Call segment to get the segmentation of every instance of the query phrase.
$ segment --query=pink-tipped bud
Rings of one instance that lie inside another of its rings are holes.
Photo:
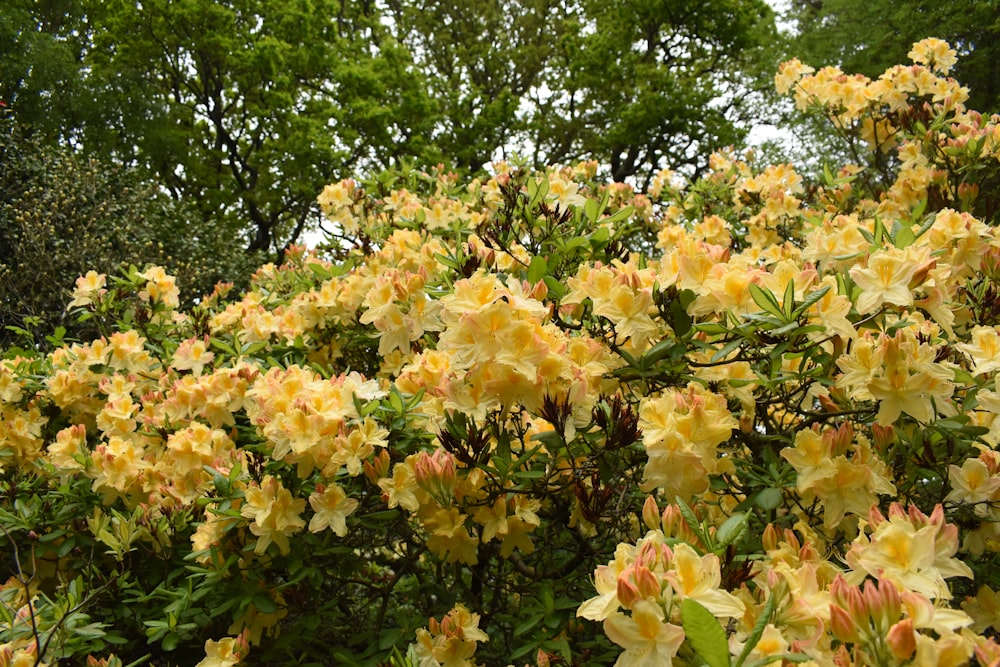
[[[889,627],[898,620],[898,612],[894,618],[892,612],[882,592],[888,588],[894,588],[891,583],[880,581],[878,587],[873,581],[869,580],[865,582],[862,596],[869,615],[880,633],[886,632]]]
[[[847,590],[847,609],[857,624],[865,624],[869,623],[870,612],[862,591],[855,587],[849,587]]]
[[[846,643],[859,643],[861,639],[857,626],[849,613],[841,607],[831,603],[830,610],[830,616],[831,630],[835,637],[839,640]]]
[[[668,505],[663,511],[661,517],[661,523],[663,532],[666,537],[676,537],[680,527],[683,522],[679,508],[673,505]]]
[[[879,581],[879,590],[886,616],[890,624],[895,623],[900,617],[902,609],[901,601],[898,589],[891,581],[883,579]]]
[[[642,598],[658,598],[662,589],[661,582],[659,578],[648,568],[644,566],[637,566],[634,571],[634,579],[637,590]]]
[[[391,463],[389,455],[387,451],[383,449],[369,461],[363,463],[364,474],[366,478],[371,484],[376,485],[380,479],[388,477],[389,469]]]
[[[870,526],[875,529],[887,520],[881,512],[877,505],[873,504],[869,510],[868,521]],[[895,503],[890,505],[890,516],[892,516],[893,510],[894,507],[898,509],[899,505]]]
[[[894,657],[901,661],[908,660],[913,654],[916,648],[916,634],[913,625],[912,619],[906,618],[894,624],[888,631],[886,635],[886,642],[890,650]]]
[[[764,530],[761,538],[763,547],[766,552],[774,551],[779,548],[780,536],[779,529],[772,524],[768,524]]]
[[[630,579],[631,572],[627,569],[617,578],[617,597],[622,607],[630,609],[634,603],[642,598],[637,587]]]
[[[961,183],[958,187],[958,195],[962,210],[965,211],[969,211],[973,209],[973,204],[978,197],[979,193],[979,188],[978,184],[972,183]]]
[[[438,449],[432,455],[422,451],[414,463],[414,476],[417,484],[443,506],[447,506],[451,504],[456,477],[455,461],[449,452],[443,449]]]
[[[846,607],[848,603],[848,592],[851,587],[846,581],[841,574],[837,574],[829,587],[829,591],[835,604],[842,607]]]
[[[649,530],[658,530],[661,526],[660,515],[658,506],[654,497],[650,494],[645,501],[642,510],[642,518],[643,522]]]
[[[844,423],[835,430],[828,431],[830,440],[829,441],[830,451],[832,456],[842,456],[853,443],[854,439],[854,431],[852,423],[848,421]]]
[[[882,453],[887,452],[892,445],[896,443],[896,436],[894,428],[890,425],[885,426],[874,424],[872,427],[875,448]]]

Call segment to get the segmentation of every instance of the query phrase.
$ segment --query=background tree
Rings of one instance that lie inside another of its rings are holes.
[[[796,27],[792,50],[803,62],[820,65],[839,64],[845,71],[858,72],[871,77],[877,76],[892,65],[909,62],[907,55],[913,43],[928,36],[946,40],[959,52],[960,58],[952,75],[971,90],[968,106],[986,113],[1000,112],[1000,73],[994,65],[1000,57],[1000,13],[994,0],[968,0],[944,3],[923,0],[792,0],[787,18]]]
[[[762,103],[778,60],[770,48],[776,37],[772,13],[765,3],[754,0],[714,0],[708,3],[638,0],[625,3],[524,1],[512,3],[419,3],[396,0],[389,9],[400,40],[410,47],[441,110],[435,142],[459,167],[478,169],[498,147],[524,151],[537,166],[592,158],[609,165],[616,179],[638,176],[642,182],[668,163],[698,171],[711,149],[741,141],[752,119],[763,116],[768,105]]]
[[[404,51],[387,39],[372,3],[240,1],[216,3],[156,0],[141,4],[125,3],[111,6],[95,3],[90,12],[95,24],[93,61],[95,85],[116,105],[113,124],[97,128],[97,144],[111,149],[119,160],[128,161],[132,152],[176,198],[191,202],[204,220],[223,219],[247,235],[243,242],[250,251],[278,252],[297,240],[318,211],[314,197],[333,176],[346,170],[384,167],[404,155],[420,155],[422,148],[421,120],[426,117],[427,99]]]
[[[98,110],[92,103],[93,97],[86,89],[87,83],[83,60],[90,39],[82,3],[65,0],[11,0],[0,7],[0,99],[6,107],[16,110],[23,123],[30,121],[33,132],[53,142],[71,143],[82,126],[92,124]]]
[[[459,169],[476,171],[492,160],[498,148],[523,141],[529,130],[522,106],[534,89],[551,83],[542,75],[557,52],[559,40],[572,25],[567,16],[567,3],[549,0],[465,2],[393,0],[387,7],[398,39],[409,48],[426,80],[426,86],[437,104],[438,120],[434,141],[438,149]]]
[[[765,104],[751,104],[768,88],[776,59],[761,48],[773,37],[772,13],[761,0],[716,0],[696,6],[676,0],[631,0],[625,3],[538,0],[443,3],[392,2],[233,0],[218,2],[151,0],[142,4],[16,0],[0,11],[0,43],[19,55],[2,63],[0,96],[41,139],[133,169],[191,208],[197,225],[220,230],[235,247],[278,261],[319,215],[314,199],[324,185],[348,173],[369,174],[405,161],[425,166],[445,161],[462,171],[477,172],[500,151],[527,154],[536,165],[592,158],[610,166],[614,178],[635,177],[643,185],[656,170],[668,164],[699,171],[711,149],[738,142]]]
[[[26,137],[10,115],[0,118],[0,347],[25,340],[12,327],[49,333],[57,325],[66,325],[74,335],[82,332],[67,316],[65,309],[75,278],[91,270],[113,274],[122,264],[158,264],[176,273],[186,304],[211,291],[217,281],[239,275],[245,284],[253,267],[250,256],[228,250],[229,240],[224,231],[209,223],[194,223],[190,210],[142,181],[133,169],[79,156],[70,150],[45,144],[36,137]]]
[[[550,77],[555,93],[540,100],[535,121],[537,142],[549,163],[590,157],[610,166],[614,179],[635,177],[643,187],[657,170],[665,166],[701,171],[711,150],[743,141],[752,121],[766,115],[765,97],[771,94],[770,75],[778,60],[761,46],[774,43],[773,15],[765,3],[754,0],[725,0],[702,3],[656,0],[632,0],[620,3],[582,1],[579,29],[566,36]],[[554,111],[557,123],[544,122]]]

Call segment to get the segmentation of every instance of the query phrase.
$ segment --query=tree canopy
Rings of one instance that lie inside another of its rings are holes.
[[[529,154],[536,166],[590,158],[610,165],[614,176],[646,179],[668,162],[701,169],[710,150],[738,141],[746,129],[749,92],[763,90],[775,63],[759,66],[774,19],[763,0],[715,0],[705,3],[641,0],[619,3],[549,1],[428,3],[398,0],[384,4],[347,0],[231,0],[209,3],[194,0],[105,3],[96,1],[35,3],[18,0],[0,10],[0,43],[17,56],[0,65],[0,96],[22,122],[49,139],[142,171],[174,198],[188,203],[202,221],[224,222],[235,245],[277,257],[319,218],[314,196],[328,182],[349,173],[370,173],[406,162],[429,166],[443,161],[465,173],[478,172],[501,151]]]

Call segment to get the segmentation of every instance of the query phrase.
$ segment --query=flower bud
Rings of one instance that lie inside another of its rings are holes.
[[[772,524],[768,524],[765,528],[762,535],[762,545],[765,551],[768,552],[778,549],[780,538],[779,530]]]
[[[658,530],[661,526],[660,516],[658,507],[654,497],[650,494],[645,501],[642,510],[642,516],[643,522],[649,530]]]
[[[883,426],[878,424],[872,424],[872,430],[874,441],[874,445],[879,452],[884,454],[896,441],[896,435],[893,427],[890,425]]]
[[[651,570],[644,566],[635,566],[634,575],[635,584],[641,598],[658,598],[662,589],[661,582]]]
[[[906,618],[896,623],[891,627],[886,635],[886,642],[890,651],[894,657],[901,661],[909,659],[916,649],[916,634],[914,630],[912,619]]]
[[[634,603],[643,598],[638,589],[629,577],[630,571],[626,570],[617,578],[617,597],[623,608],[630,609]]]
[[[364,473],[367,480],[373,485],[377,485],[379,479],[387,478],[391,461],[387,451],[383,449],[369,461],[363,462]]]
[[[862,641],[857,626],[849,613],[844,609],[837,605],[831,604],[830,609],[830,616],[831,630],[835,637],[839,640],[846,643],[858,643]]]

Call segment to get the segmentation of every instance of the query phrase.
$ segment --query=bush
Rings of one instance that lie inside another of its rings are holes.
[[[107,274],[129,263],[162,265],[179,277],[184,288],[183,301],[188,306],[222,280],[245,280],[256,263],[241,251],[241,240],[233,239],[210,224],[195,224],[192,212],[141,180],[136,173],[81,156],[66,148],[48,146],[23,133],[12,114],[0,118],[0,264],[0,342],[6,346],[16,342],[26,346],[47,344],[39,334],[24,341],[29,329],[37,334],[62,326],[77,336],[87,335],[89,329],[66,317],[65,306],[76,277],[92,269]]]
[[[779,73],[778,85],[831,116],[838,131],[870,140],[869,164],[830,169],[825,182],[805,185],[790,164],[759,168],[732,153],[713,155],[711,174],[689,185],[664,171],[647,194],[595,181],[593,163],[535,173],[500,163],[493,178],[460,186],[451,174],[386,174],[362,187],[350,180],[328,186],[319,201],[341,232],[334,262],[295,248],[283,266],[263,266],[239,301],[225,304],[221,292],[180,311],[175,281],[158,267],[79,279],[71,308],[108,332],[100,339],[2,362],[2,528],[11,548],[10,576],[0,593],[6,655],[51,662],[88,656],[162,664],[473,664],[760,665],[785,660],[818,664],[996,664],[1000,480],[998,401],[1000,248],[991,206],[999,151],[997,123],[962,108],[962,90],[944,75],[951,51],[929,40],[913,50],[917,63],[874,82],[791,63]]]

